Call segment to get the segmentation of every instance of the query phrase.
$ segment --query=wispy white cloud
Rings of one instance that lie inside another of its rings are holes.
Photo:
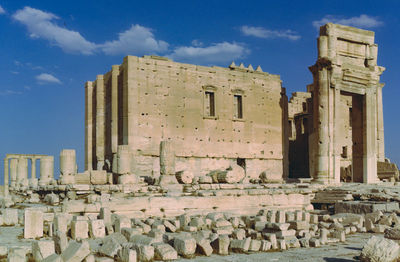
[[[236,43],[223,42],[221,43],[216,43],[206,47],[190,46],[186,46],[178,47],[174,50],[172,54],[168,55],[171,58],[176,61],[202,64],[227,63],[232,61],[236,59],[242,58],[250,52],[244,45]]]
[[[357,27],[366,28],[373,28],[381,26],[385,23],[379,20],[379,18],[370,16],[363,14],[359,15],[361,16],[357,16],[348,18],[344,18],[336,17],[331,15],[327,15],[320,20],[314,21],[312,22],[313,26],[317,28],[318,29],[323,25],[330,22],[344,25]]]
[[[6,12],[4,8],[0,5],[0,14],[5,14]]]
[[[291,40],[297,40],[301,38],[301,36],[297,33],[291,30],[271,30],[261,27],[257,27],[244,25],[240,27],[240,31],[246,36],[250,36],[267,39],[268,38],[285,38]]]
[[[53,83],[60,84],[62,83],[59,79],[52,75],[47,73],[43,73],[41,74],[36,76],[36,78],[39,82],[40,83]]]
[[[8,90],[0,90],[0,96],[16,95],[19,95],[23,93],[19,91],[17,91],[11,90],[7,89]]]
[[[151,29],[144,27],[140,25],[132,25],[131,28],[119,34],[117,40],[109,41],[105,42],[104,44],[100,45],[101,50],[106,54],[110,55],[123,54],[125,55],[130,54],[134,54],[138,55],[152,53],[160,53],[164,52],[168,50],[168,43],[164,41],[155,39]]]
[[[59,19],[56,15],[33,8],[29,7],[25,7],[17,11],[13,16],[14,19],[27,27],[31,38],[40,38],[48,40],[52,44],[61,48],[66,52],[71,53],[78,53],[86,55],[93,54],[96,48],[96,44],[88,41],[78,32],[66,29],[56,24],[55,20]]]

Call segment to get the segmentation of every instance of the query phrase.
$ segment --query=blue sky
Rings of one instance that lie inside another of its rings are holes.
[[[376,42],[379,46],[378,64],[387,68],[380,80],[386,84],[383,90],[386,156],[400,164],[400,149],[398,111],[400,76],[399,50],[400,44],[400,2],[396,1],[223,1],[56,1],[0,1],[0,80],[0,154],[3,158],[6,153],[34,153],[55,155],[55,170],[58,170],[59,151],[64,148],[76,148],[79,170],[83,172],[84,160],[84,83],[110,70],[112,64],[120,64],[125,55],[139,56],[154,54],[171,57],[174,61],[206,65],[228,66],[233,61],[255,67],[260,65],[264,71],[280,75],[288,94],[297,91],[305,91],[305,86],[313,81],[308,67],[315,62],[317,54],[316,40],[319,26],[327,22],[336,22],[376,31]],[[0,162],[0,174],[3,175],[3,161]]]

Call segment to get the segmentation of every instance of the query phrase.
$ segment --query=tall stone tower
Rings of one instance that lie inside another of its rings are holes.
[[[351,156],[352,182],[374,183],[378,181],[377,174],[377,161],[384,161],[384,143],[382,97],[382,88],[384,84],[380,83],[380,76],[385,68],[377,65],[377,46],[374,42],[374,32],[351,27],[328,23],[320,28],[320,35],[318,39],[318,58],[315,64],[309,68],[313,75],[314,82],[310,87],[313,99],[313,125],[310,137],[310,173],[316,182],[325,183],[339,183],[343,159]],[[350,140],[350,144],[345,141]]]

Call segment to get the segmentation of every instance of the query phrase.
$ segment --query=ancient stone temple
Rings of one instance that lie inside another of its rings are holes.
[[[261,172],[265,172],[268,180],[277,182],[287,175],[287,144],[286,134],[287,98],[279,76],[262,72],[260,67],[254,70],[251,65],[247,68],[233,64],[227,68],[199,66],[174,62],[162,57],[150,56],[141,57],[127,56],[121,65],[112,66],[112,70],[103,75],[98,75],[95,81],[86,83],[86,152],[85,168],[90,169],[103,169],[120,173],[117,166],[118,158],[127,157],[130,164],[129,171],[138,175],[150,175],[160,173],[160,142],[166,141],[172,144],[170,153],[175,156],[175,171],[192,170],[195,176],[202,176],[216,169],[225,169],[233,165],[241,166],[245,171],[248,178],[258,178]],[[119,152],[126,155],[120,157]]]

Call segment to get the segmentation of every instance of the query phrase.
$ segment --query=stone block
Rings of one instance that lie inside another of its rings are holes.
[[[271,248],[273,249],[277,249],[278,247],[276,234],[270,233],[266,233],[264,234],[263,234],[266,240],[268,240],[271,244]]]
[[[290,227],[289,227],[290,229],[299,230],[308,230],[309,228],[309,223],[305,221],[294,221],[290,222]]]
[[[38,241],[34,241],[32,245],[32,254],[35,261],[41,261],[51,255],[55,253],[55,248],[54,241],[52,240],[40,240]]]
[[[296,231],[293,229],[288,229],[290,230],[285,230],[279,231],[275,233],[277,237],[278,238],[282,238],[291,236],[295,236],[296,235]]]
[[[33,208],[26,208],[24,212],[24,238],[33,238],[42,237],[43,235],[43,211],[39,209]]]
[[[120,255],[119,255],[121,262],[137,262],[137,254],[136,250],[131,249],[129,245],[127,246],[123,245],[120,251]]]
[[[276,222],[276,213],[278,213],[274,210],[268,210],[267,213],[266,218],[267,216],[267,222],[274,223]]]
[[[78,220],[76,221],[72,221],[71,224],[71,235],[72,239],[86,239],[89,237],[88,234],[89,230],[88,221],[82,220]]]
[[[346,237],[345,232],[344,230],[336,230],[332,233],[332,237],[337,239],[341,242],[345,242],[346,241]]]
[[[286,241],[283,239],[278,239],[278,249],[281,250],[286,250],[288,248],[286,244]]]
[[[153,245],[154,249],[154,253],[155,259],[164,261],[175,260],[179,257],[178,256],[177,252],[171,245],[163,243],[158,243]]]
[[[320,247],[321,244],[319,239],[315,238],[310,238],[309,243],[310,247]]]
[[[244,229],[240,228],[236,229],[232,232],[232,235],[233,239],[243,240],[246,236],[246,231]]]
[[[310,239],[306,238],[302,238],[300,239],[299,240],[300,246],[306,248],[310,247]]]
[[[3,211],[3,224],[6,226],[10,226],[17,225],[18,223],[18,209],[9,208],[5,208]]]
[[[40,261],[43,262],[63,262],[63,261],[60,255],[56,254],[53,254],[49,256],[42,260]]]
[[[384,233],[384,231],[388,228],[390,228],[386,225],[376,224],[372,230],[375,233]]]
[[[173,234],[176,230],[177,229],[176,226],[173,225],[170,221],[166,220],[164,220],[163,225],[164,225],[167,232],[172,232]]]
[[[131,228],[131,221],[128,217],[122,216],[118,216],[115,221],[115,232],[121,232],[121,229],[124,228]]]
[[[155,253],[154,251],[154,247],[149,245],[144,245],[138,244],[140,245],[135,245],[135,248],[137,253],[137,257],[138,261],[149,262],[153,260],[154,258]]]
[[[96,220],[91,220],[89,223],[89,227],[90,237],[93,238],[101,238],[105,237],[105,227],[104,220],[100,219]]]
[[[195,237],[195,238],[197,246],[196,248],[196,252],[202,255],[209,256],[213,253],[213,248],[211,247],[210,240],[206,238],[199,236]]]
[[[122,228],[121,231],[122,235],[124,235],[126,239],[130,240],[132,236],[137,235],[141,235],[143,233],[143,229],[141,228]]]
[[[247,252],[249,250],[251,242],[251,238],[249,236],[248,238],[241,240],[234,240],[236,239],[231,240],[230,247],[233,251],[238,252]]]
[[[104,224],[107,225],[113,224],[112,223],[111,216],[111,212],[109,208],[107,207],[101,207],[100,210],[99,218],[104,220]]]
[[[68,244],[68,239],[66,233],[58,231],[55,231],[53,235],[53,239],[55,246],[55,250],[57,254],[60,254],[67,248]]]
[[[384,233],[384,237],[389,239],[396,240],[400,240],[400,228],[389,228],[385,229]]]
[[[262,243],[261,240],[252,239],[250,243],[249,250],[249,251],[258,252],[261,248]]]
[[[90,254],[90,250],[88,241],[82,241],[84,242],[80,243],[76,241],[70,241],[70,242],[67,248],[62,252],[61,256],[63,260],[63,262],[81,262],[84,258]]]
[[[57,214],[54,219],[54,231],[58,231],[60,232],[67,233],[68,227],[68,215],[63,213],[59,214]]]
[[[110,238],[106,240],[100,248],[99,251],[99,253],[103,255],[108,257],[113,258],[117,255],[120,249],[122,248],[118,241],[113,238]]]
[[[214,252],[220,255],[228,255],[229,253],[230,239],[228,235],[220,235],[220,236],[211,242]]]
[[[178,254],[183,256],[184,257],[192,257],[194,254],[195,253],[197,244],[195,239],[192,237],[188,235],[185,235],[181,234],[183,235],[178,235],[174,240],[174,247]]]
[[[261,244],[260,251],[265,252],[271,249],[272,247],[272,246],[271,242],[270,242],[266,240],[261,240]]]
[[[26,256],[26,249],[19,247],[10,247],[9,250],[9,252],[7,256],[7,261],[10,262],[25,262],[27,261]]]
[[[103,170],[91,170],[90,173],[90,183],[94,185],[102,185],[107,184],[107,171]]]
[[[285,211],[281,210],[278,210],[276,214],[276,222],[279,223],[284,223],[286,222],[286,218]]]
[[[395,241],[376,236],[372,236],[367,242],[364,246],[361,252],[360,259],[362,261],[366,261],[371,262],[369,261],[389,262],[396,261],[400,255],[400,247]]]

